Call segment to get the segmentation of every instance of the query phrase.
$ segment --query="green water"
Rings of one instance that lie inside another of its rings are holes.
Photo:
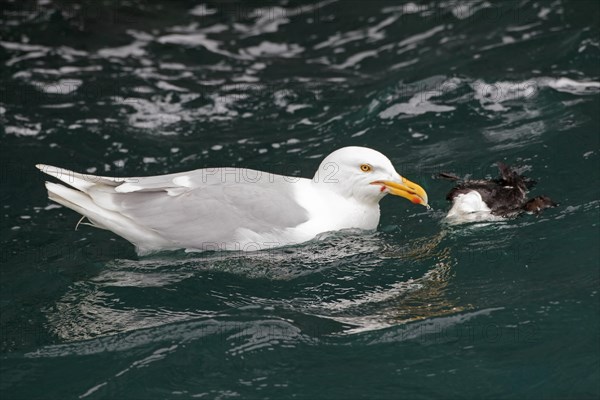
[[[88,399],[289,398],[314,399],[597,398],[600,394],[599,217],[600,4],[594,1],[409,3],[372,1],[272,2],[209,2],[203,7],[187,1],[51,2],[3,2],[0,25],[2,254],[0,281],[0,394],[3,399]],[[122,176],[156,174],[213,166],[242,166],[309,178],[325,154],[345,145],[369,146],[385,153],[401,173],[428,190],[432,212],[397,198],[384,198],[379,232],[328,234],[314,242],[269,252],[184,254],[177,252],[139,258],[130,244],[108,232],[84,226],[73,230],[80,216],[47,200],[42,177],[33,165],[41,162],[93,173]],[[561,204],[537,217],[528,215],[503,223],[448,228],[442,223],[450,184],[433,178],[441,170],[474,177],[494,176],[498,160],[522,166],[538,183],[532,194],[546,194]]]

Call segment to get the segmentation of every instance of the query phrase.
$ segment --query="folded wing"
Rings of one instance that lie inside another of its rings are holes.
[[[96,226],[110,230],[134,243],[142,253],[157,250],[183,248],[198,249],[213,248],[228,244],[242,232],[251,232],[260,235],[274,233],[297,226],[308,219],[307,211],[294,200],[295,182],[286,177],[252,170],[228,168],[203,169],[181,173],[157,176],[118,178],[87,175],[45,165],[37,165],[40,170],[61,180],[77,190],[53,183],[46,183],[50,198],[84,215]]]

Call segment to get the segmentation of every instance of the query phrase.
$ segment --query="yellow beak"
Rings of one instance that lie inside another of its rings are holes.
[[[381,191],[387,190],[390,194],[403,197],[415,204],[420,204],[429,208],[427,194],[423,188],[417,184],[410,181],[404,177],[400,176],[399,182],[381,180],[370,182],[374,185],[381,185]]]

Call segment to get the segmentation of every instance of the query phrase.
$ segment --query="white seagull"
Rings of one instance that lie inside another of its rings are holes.
[[[400,175],[387,157],[375,150],[363,147],[344,147],[333,152],[324,159],[312,179],[285,176],[254,170],[239,168],[209,168],[158,176],[119,178],[88,175],[38,163],[37,168],[72,187],[46,181],[49,198],[83,215],[96,227],[109,230],[133,243],[139,255],[166,250],[184,249],[188,251],[221,250],[258,250],[300,243],[313,239],[319,233],[351,228],[376,230],[380,217],[379,202],[387,193],[406,198],[414,203],[429,207],[427,195],[423,188]]]

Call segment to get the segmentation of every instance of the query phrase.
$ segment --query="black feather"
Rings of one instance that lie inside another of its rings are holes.
[[[549,197],[541,195],[543,196],[538,196],[526,202],[523,206],[524,211],[533,213],[538,214],[543,210],[547,208],[557,207],[559,205],[553,201]]]

